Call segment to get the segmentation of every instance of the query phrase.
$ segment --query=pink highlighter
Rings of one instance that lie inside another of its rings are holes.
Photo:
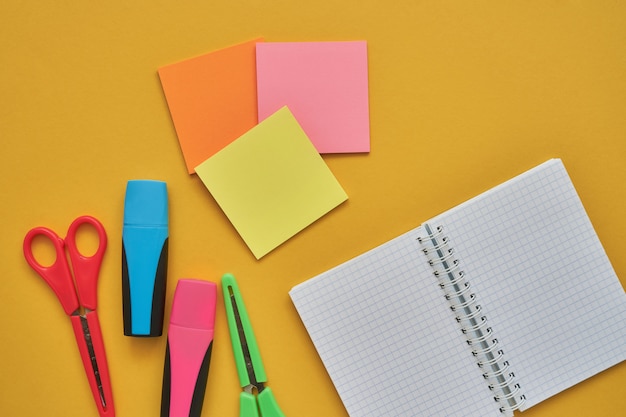
[[[163,381],[161,411],[161,417],[200,417],[206,388],[214,331],[217,291],[217,285],[212,282],[190,279],[180,279],[175,290],[168,332]]]

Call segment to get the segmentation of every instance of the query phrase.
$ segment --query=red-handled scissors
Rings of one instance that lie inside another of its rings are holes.
[[[66,314],[70,317],[78,346],[86,373],[100,416],[111,417],[115,415],[109,374],[99,320],[96,312],[97,300],[97,283],[99,271],[107,243],[107,238],[103,225],[96,219],[89,216],[81,216],[72,222],[65,239],[60,238],[54,231],[44,227],[33,228],[26,235],[23,245],[24,255],[28,263],[48,284],[56,294]],[[98,233],[99,245],[94,255],[88,257],[81,254],[77,247],[76,238],[78,229],[85,224],[93,226]],[[32,242],[36,236],[45,236],[53,243],[56,253],[56,259],[51,266],[43,266],[33,257]],[[68,249],[71,269],[64,249]],[[71,270],[73,270],[75,281],[72,276]]]

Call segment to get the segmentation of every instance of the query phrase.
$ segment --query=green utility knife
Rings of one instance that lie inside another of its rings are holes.
[[[265,386],[267,379],[256,341],[240,291],[234,276],[226,273],[222,278],[222,288],[224,296],[224,301],[232,345],[240,384],[243,389],[240,395],[240,417],[286,417],[278,405],[271,389]]]

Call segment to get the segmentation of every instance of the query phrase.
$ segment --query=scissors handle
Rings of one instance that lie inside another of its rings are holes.
[[[23,251],[27,262],[48,284],[54,291],[63,307],[66,314],[71,315],[82,305],[91,310],[95,310],[97,305],[97,281],[99,271],[107,244],[107,237],[103,226],[98,220],[90,216],[80,216],[70,225],[66,240],[61,238],[53,231],[44,227],[37,227],[32,229],[26,234],[23,244]],[[98,234],[99,242],[97,250],[93,255],[88,257],[81,254],[77,248],[76,237],[78,229],[85,224],[90,224],[95,228]],[[35,258],[32,251],[32,244],[35,236],[44,236],[52,242],[56,253],[56,258],[53,264],[49,266],[41,265]],[[65,253],[65,247],[67,247],[76,280],[76,287],[75,285]],[[77,290],[80,297],[80,303],[77,294]]]
[[[253,394],[244,391],[240,393],[240,410],[239,417],[286,417],[282,410],[280,409],[271,389],[268,387],[264,387],[263,391],[259,393],[256,398]]]
[[[272,391],[270,387],[265,387],[262,392],[258,394],[257,398],[259,405],[260,412],[262,417],[285,417],[285,415],[280,408],[274,396]]]
[[[107,245],[107,238],[105,230],[102,224],[96,218],[89,216],[80,216],[71,223],[65,242],[68,249],[69,255],[72,265],[78,293],[80,297],[80,301],[83,306],[91,310],[95,310],[97,306],[97,284],[99,272],[103,258]],[[78,229],[85,224],[89,224],[95,228],[97,232],[99,240],[98,247],[95,253],[91,256],[85,256],[79,252],[76,241]]]
[[[240,404],[239,417],[258,417],[260,416],[256,398],[253,394],[246,392],[242,391],[240,394]]]
[[[49,229],[44,227],[37,227],[30,230],[26,235],[23,244],[23,251],[27,262],[44,280],[52,289],[57,296],[66,314],[70,315],[79,308],[79,301],[75,290],[66,256],[64,250],[64,241],[56,233]],[[42,266],[35,258],[32,251],[32,245],[33,239],[37,236],[44,236],[52,242],[56,254],[56,258],[53,264],[49,266]]]

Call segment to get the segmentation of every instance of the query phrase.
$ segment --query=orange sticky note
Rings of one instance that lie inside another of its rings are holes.
[[[159,68],[158,73],[189,174],[194,173],[194,168],[257,124],[256,61],[256,43],[263,39],[257,39]]]

